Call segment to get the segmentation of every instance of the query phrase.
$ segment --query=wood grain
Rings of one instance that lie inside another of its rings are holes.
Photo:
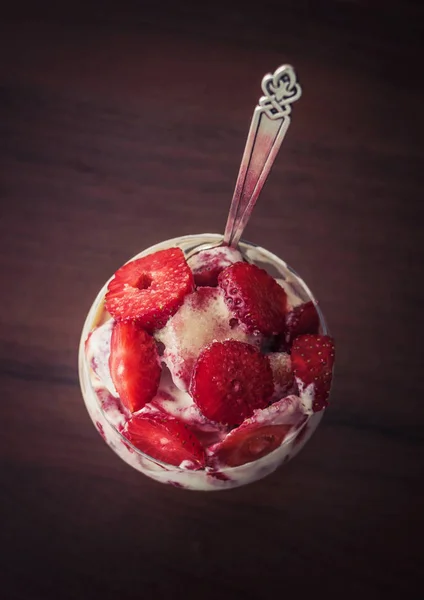
[[[244,3],[139,3],[91,5],[77,3],[8,6],[0,30],[0,176],[1,362],[2,432],[0,439],[2,543],[1,587],[5,600],[144,598],[267,598],[277,590],[301,597],[320,591],[328,597],[382,598],[391,591],[409,599],[422,597],[423,399],[422,355],[423,255],[423,80],[421,49],[424,10],[419,2],[264,2],[253,15]],[[284,257],[304,277],[321,302],[337,344],[337,368],[331,407],[317,432],[297,459],[262,482],[217,495],[188,492],[157,484],[127,467],[102,442],[85,411],[77,381],[77,348],[83,320],[100,286],[120,264],[148,245],[182,234],[223,230],[253,107],[259,95],[261,76],[286,61],[295,65],[305,93],[295,108],[292,125],[244,237]]]

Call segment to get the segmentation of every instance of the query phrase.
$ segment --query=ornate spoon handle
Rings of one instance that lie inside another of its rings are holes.
[[[290,124],[291,104],[301,96],[301,89],[292,66],[288,65],[283,65],[276,70],[274,74],[266,74],[262,81],[262,90],[264,94],[255,108],[230,208],[224,235],[224,243],[229,246],[236,247],[244,230]]]

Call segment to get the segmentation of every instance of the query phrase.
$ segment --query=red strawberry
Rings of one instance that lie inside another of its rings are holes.
[[[185,467],[195,470],[205,467],[205,455],[204,450],[197,438],[181,420],[166,416],[158,415],[141,416],[137,415],[127,422],[122,433],[134,446],[154,459],[179,467],[183,461],[190,461]]]
[[[113,328],[111,338],[111,348],[109,362],[109,367],[112,380],[122,403],[130,412],[138,411],[156,395],[159,384],[161,369],[154,339],[137,323],[131,322],[116,322]]]
[[[328,400],[332,378],[332,369],[334,362],[335,351],[333,338],[326,335],[308,335],[298,336],[293,343],[291,357],[293,369],[302,399],[305,397],[305,392],[307,387],[312,384],[310,389],[312,400],[312,410],[315,412],[320,411],[328,405]]]
[[[239,466],[263,457],[279,447],[290,429],[290,425],[252,425],[243,429],[239,428],[232,431],[219,446],[216,450],[215,457],[219,463],[233,467]]]
[[[292,342],[297,336],[304,334],[318,334],[320,325],[319,315],[313,302],[310,301],[292,308],[294,309],[286,314],[286,340],[290,346]]]
[[[186,294],[190,293],[194,288],[193,275],[186,261],[182,250],[178,248],[171,248],[166,250],[159,251],[126,264],[116,271],[114,278],[110,281],[105,299],[105,305],[110,314],[118,321],[136,320],[150,333],[163,327],[170,316],[176,312],[182,303]]]
[[[280,333],[284,330],[287,299],[286,292],[266,271],[254,265],[242,262],[238,262],[228,267],[221,272],[218,278],[219,285],[225,292],[227,304],[234,315],[238,319],[251,331],[256,330],[266,335],[272,335]]]
[[[249,344],[233,340],[229,340],[222,342],[215,342],[205,348],[196,361],[191,379],[190,392],[196,404],[207,419],[228,425],[238,425],[256,409],[266,407],[274,389],[272,372],[268,358],[260,353],[255,347]]]
[[[258,459],[268,454],[279,447],[289,433],[294,432],[300,428],[307,418],[299,397],[290,395],[262,410],[256,410],[252,417],[248,418],[237,428],[233,430],[219,443],[212,448],[211,462],[214,467],[221,465],[238,466]]]

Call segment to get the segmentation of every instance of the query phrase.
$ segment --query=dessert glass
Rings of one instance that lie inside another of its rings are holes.
[[[101,395],[96,392],[95,377],[87,360],[85,350],[85,343],[90,332],[110,317],[104,308],[104,299],[109,281],[106,282],[92,304],[83,327],[79,349],[79,376],[82,393],[88,412],[95,426],[111,449],[125,462],[147,476],[157,481],[188,489],[207,491],[227,489],[241,486],[263,478],[274,471],[282,464],[294,457],[303,447],[316,429],[323,415],[324,410],[310,415],[302,426],[289,435],[277,449],[257,460],[235,467],[226,466],[218,469],[210,467],[200,470],[190,470],[164,463],[149,456],[132,445],[122,434],[113,418],[113,412],[104,410]],[[320,333],[324,335],[329,333],[324,317],[310,290],[297,273],[282,260],[270,252],[249,242],[241,240],[238,248],[248,261],[264,269],[273,277],[283,282],[289,298],[294,297],[303,302],[314,301],[320,320]],[[197,234],[184,236],[164,241],[141,252],[129,260],[136,259],[151,253],[173,247],[180,247],[187,258],[198,248],[217,245],[222,241],[222,235],[214,234]]]

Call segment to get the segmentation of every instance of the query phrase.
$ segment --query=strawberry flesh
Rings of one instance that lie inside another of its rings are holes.
[[[184,297],[194,289],[193,275],[186,261],[182,250],[178,248],[171,248],[166,250],[159,251],[128,263],[118,269],[109,284],[105,300],[105,307],[115,319],[121,321],[136,320],[150,333],[163,327],[170,316],[174,314],[182,304]]]
[[[183,468],[194,470],[205,468],[205,454],[202,445],[186,424],[177,419],[162,415],[135,415],[127,423],[122,433],[134,446],[152,458],[174,466],[179,466],[184,462]]]
[[[270,366],[269,359],[253,346],[249,344],[233,340],[228,340],[223,342],[214,342],[202,351],[195,364],[190,385],[190,393],[199,409],[209,420],[228,425],[239,425],[243,420],[251,415],[255,409],[267,406],[274,390],[272,371]]]
[[[240,430],[240,428],[233,431],[221,444],[215,455],[216,459],[221,463],[232,467],[236,467],[263,457],[279,447],[283,441],[290,429],[290,425],[275,425],[253,426]]]
[[[137,411],[144,407],[146,403],[150,402],[157,392],[161,374],[161,369],[155,341],[137,322],[116,322],[112,331],[110,347],[109,368],[111,377],[122,404],[131,412]]]
[[[231,431],[224,440],[213,447],[212,454],[209,459],[213,465],[219,465],[238,466],[261,458],[279,447],[290,432],[298,430],[303,424],[307,418],[300,400],[297,396],[291,395],[262,410],[256,410],[252,416],[244,421],[241,426]]]
[[[334,362],[335,353],[334,342],[333,338],[327,335],[312,335],[308,334],[298,336],[293,343],[291,357],[293,369],[302,399],[311,395],[312,400],[311,407],[314,412],[324,409],[328,404],[328,399],[330,391],[332,379],[332,370]]]
[[[285,290],[264,270],[252,264],[242,262],[238,262],[223,270],[218,277],[219,286],[224,290],[227,304],[235,317],[242,322],[249,331],[258,331],[265,335],[275,335],[283,332],[285,328],[285,320],[287,305],[287,296]]]

